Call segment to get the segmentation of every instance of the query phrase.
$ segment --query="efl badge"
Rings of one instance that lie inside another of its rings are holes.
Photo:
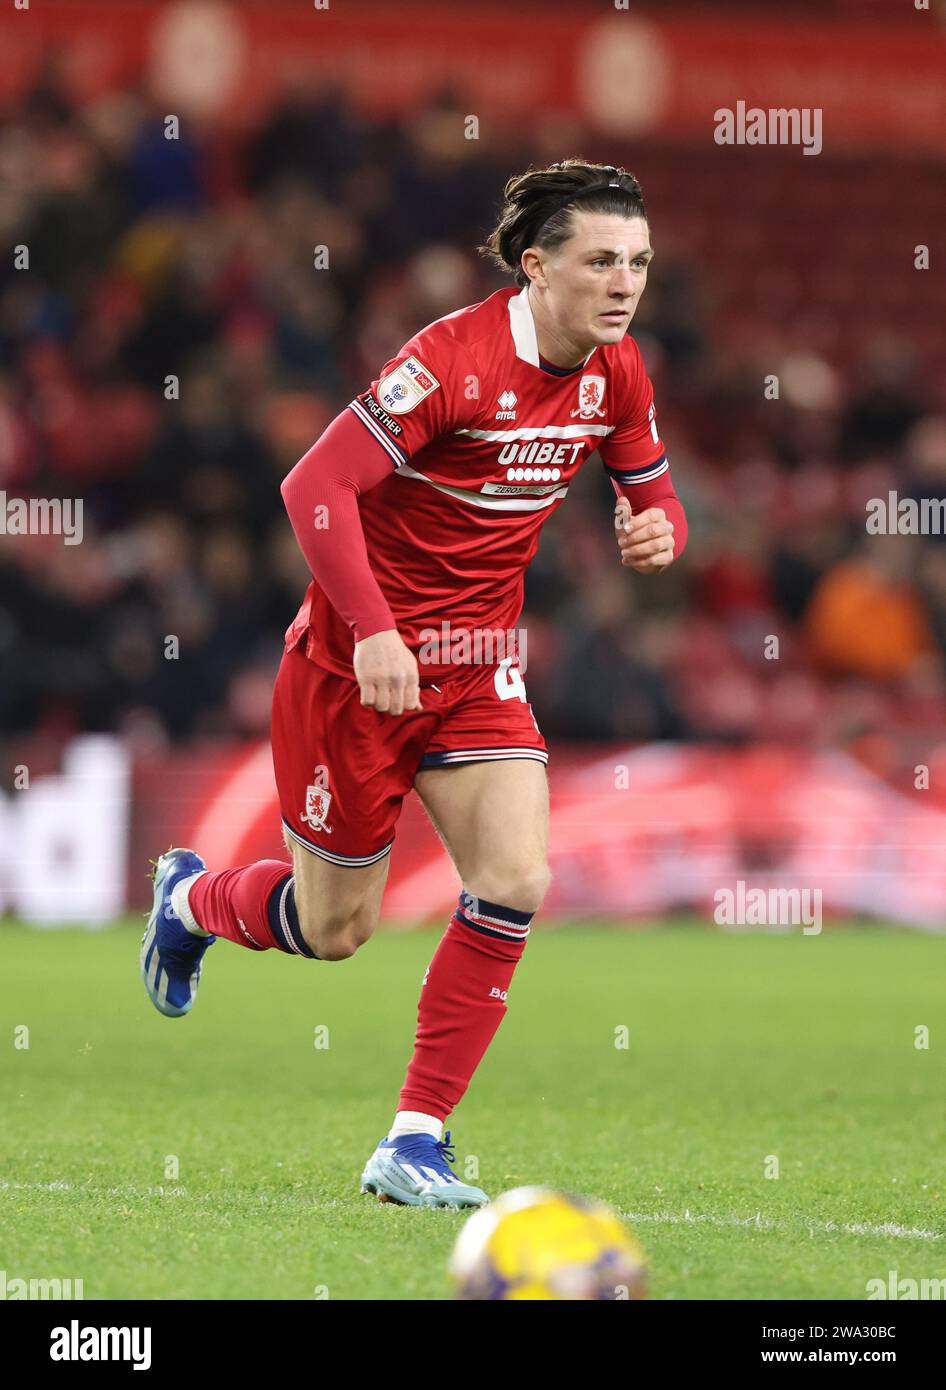
[[[393,414],[407,413],[441,385],[416,357],[409,357],[379,382],[377,395],[384,407]]]
[[[333,833],[332,829],[325,824],[326,817],[329,811],[332,798],[331,793],[325,789],[311,784],[306,789],[306,806],[301,818],[314,830],[320,832],[324,830],[329,834]]]
[[[601,408],[604,397],[605,387],[605,377],[593,375],[582,375],[579,385],[579,407],[571,412],[571,417],[579,416],[583,420],[588,420],[605,415],[605,410]]]

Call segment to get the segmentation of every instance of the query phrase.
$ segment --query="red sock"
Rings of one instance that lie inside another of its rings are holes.
[[[188,904],[197,924],[205,930],[253,950],[278,949],[288,953],[314,958],[314,954],[302,938],[294,901],[294,880],[290,865],[282,861],[264,860],[244,867],[205,873],[192,884],[188,892]]]
[[[516,965],[521,956],[533,914],[494,904],[464,892],[428,969],[420,997],[415,1047],[396,1109],[422,1112],[445,1120],[463,1096],[506,1011],[506,994]]]

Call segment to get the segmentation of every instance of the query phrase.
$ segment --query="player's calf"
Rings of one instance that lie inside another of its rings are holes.
[[[322,960],[335,961],[350,958],[372,935],[377,924],[389,863],[388,857],[370,866],[350,867],[329,863],[302,846],[292,844],[295,875],[294,902],[301,934],[311,951]]]
[[[251,864],[216,872],[207,871],[176,888],[175,909],[189,930],[225,938],[253,951],[276,949],[291,955],[313,959],[313,953],[302,935],[295,906],[295,882],[291,866],[281,860],[261,860]]]
[[[376,914],[363,908],[352,912],[329,905],[322,906],[315,904],[311,910],[299,912],[300,929],[305,940],[315,955],[323,961],[336,961],[349,958],[372,936],[376,923]]]
[[[377,920],[386,869],[354,870],[346,880],[345,871],[318,861],[315,868],[300,851],[295,855],[297,871],[281,860],[265,860],[218,872],[206,871],[202,861],[192,856],[200,871],[176,875],[174,910],[186,934],[199,941],[221,936],[253,951],[274,949],[307,959],[338,960],[349,958],[372,933]]]

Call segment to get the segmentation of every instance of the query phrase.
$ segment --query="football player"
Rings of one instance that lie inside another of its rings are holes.
[[[547,749],[528,700],[515,642],[474,639],[514,633],[522,605],[523,579],[545,521],[562,505],[584,460],[597,451],[618,495],[615,530],[621,563],[643,575],[661,574],[683,551],[687,526],[657,427],[652,387],[629,327],[646,285],[653,249],[639,182],[623,169],[568,160],[509,179],[498,223],[482,250],[516,282],[419,330],[334,420],[281,484],[288,515],[313,577],[287,639],[274,690],[272,748],[286,843],[292,858],[210,871],[193,850],[173,849],[156,861],[153,910],[140,953],[143,977],[154,1006],[169,1017],[185,1014],[194,1004],[204,953],[221,936],[254,952],[273,949],[323,964],[348,958],[369,939],[377,923],[401,804],[415,787],[456,866],[463,890],[422,984],[414,1049],[390,1127],[363,1169],[362,1190],[405,1205],[465,1207],[485,1204],[486,1192],[459,1180],[443,1125],[465,1092],[507,1009],[508,990],[549,883]]]

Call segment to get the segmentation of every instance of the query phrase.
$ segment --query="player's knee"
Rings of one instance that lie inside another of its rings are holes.
[[[551,873],[546,863],[514,864],[493,867],[488,871],[476,876],[470,891],[487,900],[523,912],[536,912],[541,905],[551,881]]]

